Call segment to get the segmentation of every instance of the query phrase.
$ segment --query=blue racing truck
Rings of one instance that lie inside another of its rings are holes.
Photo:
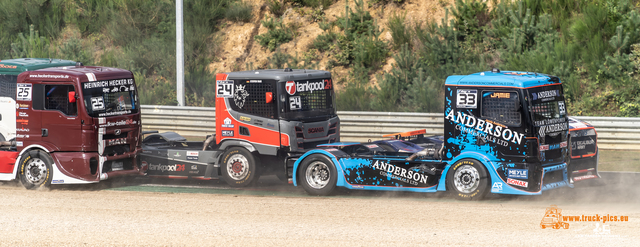
[[[597,177],[597,162],[583,162],[576,167],[570,165],[570,132],[569,121],[562,86],[559,77],[529,72],[494,70],[467,75],[448,76],[445,85],[445,95],[444,136],[424,137],[425,131],[416,131],[394,134],[395,139],[375,141],[366,143],[347,143],[343,142],[320,145],[315,149],[307,152],[294,163],[293,178],[294,185],[300,185],[311,195],[328,195],[337,187],[352,189],[427,192],[448,191],[459,199],[481,199],[489,192],[499,194],[536,195],[545,190],[568,186],[573,187],[573,174],[584,179],[587,173]]]

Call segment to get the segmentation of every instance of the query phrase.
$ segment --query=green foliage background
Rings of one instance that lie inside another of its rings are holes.
[[[347,68],[348,77],[333,79],[343,86],[337,97],[338,110],[442,112],[442,86],[446,77],[455,74],[468,74],[492,69],[531,71],[559,76],[564,83],[570,112],[574,115],[624,116],[640,116],[640,5],[638,0],[539,0],[499,1],[457,0],[448,7],[447,17],[436,21],[407,21],[406,13],[395,13],[386,26],[381,26],[367,9],[391,4],[403,5],[406,1],[354,0],[355,8],[345,7],[343,14],[334,21],[326,20],[323,10],[332,5],[335,0],[268,0],[265,5],[269,12],[261,21],[270,30],[256,39],[257,44],[273,51],[268,68],[318,68],[323,57],[330,58],[326,69]],[[89,65],[113,66],[133,70],[140,88],[142,104],[175,104],[175,2],[170,0],[2,0],[0,7],[0,58],[35,57],[53,57],[80,61]],[[217,46],[220,28],[226,21],[249,22],[257,9],[247,1],[227,0],[185,0],[185,55],[188,105],[213,106],[213,72],[206,69],[220,51]],[[280,19],[287,8],[309,16],[308,20],[323,29],[304,54],[288,54],[277,49],[280,45],[296,39],[298,26],[284,26]],[[381,73],[381,67],[391,56],[396,62],[388,73]],[[80,37],[68,37],[66,30],[71,26],[79,30]],[[379,37],[385,30],[390,31],[392,42]]]

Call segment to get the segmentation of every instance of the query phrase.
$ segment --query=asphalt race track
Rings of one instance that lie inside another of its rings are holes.
[[[141,178],[78,186],[57,186],[50,190],[28,191],[16,183],[0,184],[0,246],[203,246],[288,245],[389,246],[410,245],[435,246],[439,245],[524,246],[638,246],[640,238],[640,176],[636,173],[611,173],[602,173],[603,179],[582,182],[573,189],[565,188],[545,192],[540,196],[492,196],[480,202],[457,201],[442,193],[429,194],[409,193],[387,193],[364,191],[340,191],[333,197],[309,197],[301,188],[281,182],[274,177],[262,177],[256,187],[241,189],[230,188],[218,181],[155,180]],[[568,229],[542,229],[540,223],[549,205],[557,205],[563,216],[575,216],[586,221],[570,221]],[[606,215],[610,221],[602,222]]]

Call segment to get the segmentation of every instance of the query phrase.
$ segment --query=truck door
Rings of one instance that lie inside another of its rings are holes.
[[[77,105],[73,96],[70,99],[70,92],[77,92],[73,84],[49,84],[44,86],[44,108],[41,113],[41,125],[42,141],[51,143],[56,146],[62,151],[81,151],[82,140],[81,135],[81,121],[78,116]]]
[[[280,147],[280,131],[278,121],[276,85],[275,80],[241,80],[237,79],[233,81],[233,88],[229,93],[233,97],[228,97],[224,107],[229,111],[216,111],[216,118],[221,117],[222,122],[220,134],[222,139],[228,138],[245,140],[251,142],[256,146],[262,145],[274,151]]]

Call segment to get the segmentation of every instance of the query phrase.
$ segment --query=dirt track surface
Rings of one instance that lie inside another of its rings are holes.
[[[640,241],[640,205],[635,194],[621,194],[617,197],[602,189],[563,190],[536,197],[499,197],[479,202],[462,202],[435,194],[397,193],[360,193],[330,197],[314,197],[302,196],[301,190],[290,185],[284,185],[292,196],[269,196],[243,195],[246,191],[239,190],[233,194],[141,192],[86,189],[56,189],[48,191],[28,191],[16,184],[0,185],[0,246],[197,246],[332,245],[346,246],[453,245],[560,246],[598,245],[637,246]],[[594,231],[596,222],[570,222],[570,229],[541,229],[540,223],[546,207],[554,204],[563,209],[563,215],[623,215],[629,217],[629,222],[607,222],[609,232]],[[598,193],[608,195],[600,199]]]

